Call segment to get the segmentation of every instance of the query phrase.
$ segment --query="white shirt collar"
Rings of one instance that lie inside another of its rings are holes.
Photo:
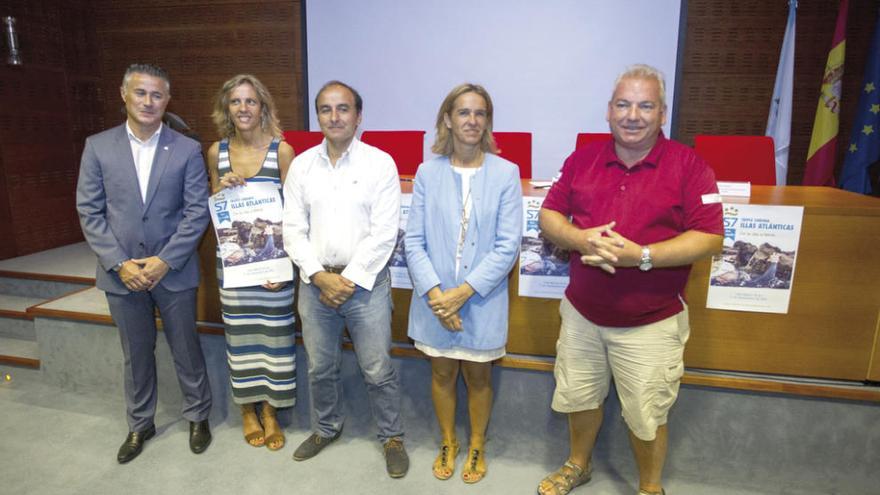
[[[330,163],[329,153],[328,148],[328,140],[325,138],[320,146],[319,145],[318,152],[319,156],[325,159],[328,164]],[[337,161],[338,164],[354,151],[355,147],[355,143],[359,141],[356,135],[350,143],[348,147],[341,155]]]
[[[160,125],[157,129],[154,134],[150,136],[147,140],[142,140],[137,137],[132,130],[128,121],[126,119],[126,129],[129,140],[134,140],[140,144],[148,144],[157,139],[157,137],[161,132],[164,124],[160,122]]]

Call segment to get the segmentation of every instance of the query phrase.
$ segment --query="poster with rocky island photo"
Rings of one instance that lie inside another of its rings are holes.
[[[223,268],[223,288],[235,288],[259,285],[269,282],[285,282],[293,279],[293,265],[283,248],[282,231],[282,218],[283,210],[280,192],[275,184],[264,182],[250,182],[243,186],[223,190],[210,197],[209,206],[218,244],[218,252]]]
[[[405,246],[405,234],[412,197],[412,193],[405,193],[401,195],[399,225],[398,234],[394,250],[389,264],[390,266],[391,286],[394,288],[409,289],[413,288],[407,265]]]
[[[804,207],[724,203],[724,240],[722,253],[713,257],[710,274],[707,303],[707,308],[772,313],[787,313],[793,281]]]
[[[536,297],[561,299],[569,281],[569,253],[559,248],[542,236],[539,225],[539,213],[544,197],[527,196],[523,198],[523,235],[521,243],[519,270],[519,284],[518,295],[526,297]]]

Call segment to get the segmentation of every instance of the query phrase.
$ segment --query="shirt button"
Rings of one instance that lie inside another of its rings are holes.
[[[621,191],[625,191],[626,190],[626,186],[625,185],[621,185],[620,188]]]

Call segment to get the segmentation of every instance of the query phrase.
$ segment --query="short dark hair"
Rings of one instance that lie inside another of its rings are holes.
[[[363,108],[363,101],[359,93],[353,88],[347,84],[337,80],[332,80],[323,85],[318,92],[315,98],[315,109],[318,113],[318,99],[324,91],[334,86],[342,87],[350,91],[354,98],[356,111],[359,116],[362,112]]]
[[[166,89],[170,95],[170,79],[168,74],[165,70],[158,66],[153,64],[133,63],[126,70],[123,79],[122,88],[125,89],[133,74],[137,73],[144,74],[162,79],[166,82]]]

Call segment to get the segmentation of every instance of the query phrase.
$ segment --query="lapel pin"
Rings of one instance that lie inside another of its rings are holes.
[[[163,149],[166,151],[169,149],[168,146],[164,146]]]

